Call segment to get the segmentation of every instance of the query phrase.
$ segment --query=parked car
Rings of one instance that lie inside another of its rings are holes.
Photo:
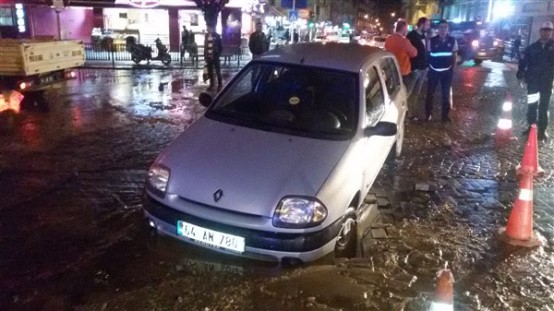
[[[230,254],[271,261],[294,260],[309,262],[334,251],[337,256],[353,256],[357,245],[357,224],[366,206],[363,201],[387,158],[399,155],[402,149],[406,108],[406,94],[394,55],[374,47],[333,43],[306,43],[269,51],[243,68],[214,100],[207,92],[200,95],[200,103],[209,109],[169,145],[158,157],[149,170],[145,188],[144,211],[149,223],[158,232],[198,246]],[[336,55],[349,55],[340,59]]]
[[[504,52],[504,42],[493,35],[489,34],[475,39],[471,42],[472,53],[475,64],[479,64],[486,60],[493,60],[502,61],[503,56]]]
[[[384,49],[385,41],[387,37],[388,36],[373,36],[369,42],[369,45],[383,49]]]

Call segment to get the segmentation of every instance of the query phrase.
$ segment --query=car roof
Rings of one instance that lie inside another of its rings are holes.
[[[256,61],[263,61],[302,65],[354,72],[359,72],[366,63],[385,55],[389,55],[390,53],[376,47],[347,43],[317,43],[302,43],[287,45],[271,50],[260,57]]]

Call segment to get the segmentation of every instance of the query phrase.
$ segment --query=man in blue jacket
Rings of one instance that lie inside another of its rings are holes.
[[[548,113],[554,78],[554,41],[552,38],[554,30],[554,24],[551,22],[544,22],[540,30],[540,37],[538,41],[528,46],[524,53],[524,57],[520,60],[519,67],[517,74],[518,79],[526,81],[528,93],[527,98],[528,107],[527,112],[527,119],[528,125],[537,124],[539,140],[548,140],[546,130],[548,123]],[[530,127],[522,134],[528,135]]]

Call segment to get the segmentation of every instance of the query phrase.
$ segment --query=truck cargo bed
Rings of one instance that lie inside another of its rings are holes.
[[[81,66],[84,64],[84,47],[82,41],[70,40],[55,41],[33,40],[0,39],[0,76],[27,76],[40,74],[58,70]]]

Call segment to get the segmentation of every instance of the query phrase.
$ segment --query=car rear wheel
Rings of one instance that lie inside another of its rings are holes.
[[[346,218],[341,227],[336,239],[335,250],[335,256],[339,258],[351,258],[356,256],[357,246],[357,224],[356,217],[355,213],[350,213],[345,216]]]

